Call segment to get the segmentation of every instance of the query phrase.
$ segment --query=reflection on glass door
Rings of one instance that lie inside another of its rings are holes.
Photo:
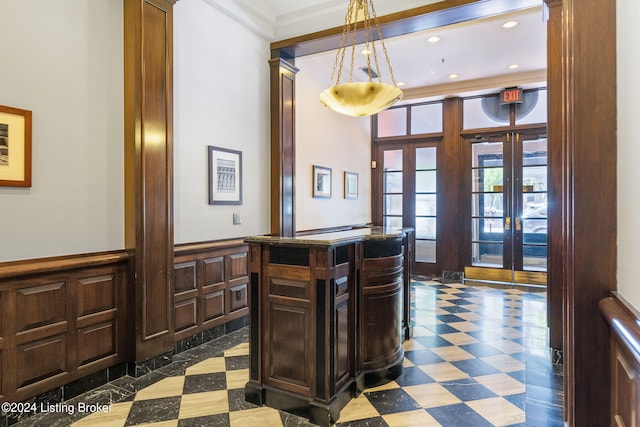
[[[547,249],[547,136],[508,133],[503,135],[477,138],[471,141],[471,253],[470,268],[465,269],[465,276],[470,279],[489,280],[546,285]]]

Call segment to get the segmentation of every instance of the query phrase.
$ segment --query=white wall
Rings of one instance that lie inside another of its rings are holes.
[[[269,43],[202,0],[181,0],[174,7],[174,200],[175,232],[174,239],[176,244],[247,236],[269,233],[269,65]],[[208,180],[207,149],[209,145],[242,151],[242,205],[208,205]],[[233,225],[233,212],[240,215],[241,225]]]
[[[635,308],[640,309],[640,278],[638,272],[638,263],[640,259],[640,200],[638,188],[640,184],[640,142],[637,135],[637,104],[640,94],[640,29],[637,24],[640,19],[640,3],[636,0],[617,0],[617,46],[618,154],[618,215],[618,290]]]
[[[358,118],[341,115],[323,106],[319,100],[320,93],[327,87],[330,76],[317,76],[312,73],[313,64],[304,58],[296,60],[296,65],[300,70],[296,76],[296,180],[295,184],[296,210],[296,230],[301,231],[329,227],[367,223],[371,221],[371,173],[370,164],[371,158],[370,117]],[[312,165],[324,166],[332,169],[332,197],[328,199],[312,198]],[[344,199],[344,171],[359,173],[359,196],[357,200]]]
[[[32,188],[0,187],[0,262],[5,261],[117,249],[124,246],[123,157],[123,21],[122,0],[76,1],[71,6],[67,0],[0,1],[0,51],[2,55],[0,70],[0,104],[33,111]]]

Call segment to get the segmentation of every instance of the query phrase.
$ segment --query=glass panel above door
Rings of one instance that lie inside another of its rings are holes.
[[[377,136],[380,137],[402,136],[407,134],[407,110],[405,106],[401,108],[391,108],[378,113],[377,118],[378,127],[377,128]]]
[[[442,132],[443,128],[443,112],[442,103],[438,101],[438,103],[415,105],[411,107],[411,134],[413,135]]]

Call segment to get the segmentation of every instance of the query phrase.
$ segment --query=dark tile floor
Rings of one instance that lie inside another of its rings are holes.
[[[425,280],[414,282],[412,293],[412,310],[416,326],[413,339],[404,343],[405,355],[404,372],[396,381],[366,391],[343,409],[337,426],[443,426],[447,427],[482,426],[562,426],[562,366],[553,365],[547,344],[546,297],[544,293],[507,288],[494,288],[480,285],[444,284]],[[174,356],[173,363],[140,378],[124,377],[66,403],[60,411],[34,416],[15,425],[20,427],[31,426],[166,426],[309,426],[306,419],[265,407],[258,407],[244,401],[244,386],[248,379],[248,332],[246,328]]]

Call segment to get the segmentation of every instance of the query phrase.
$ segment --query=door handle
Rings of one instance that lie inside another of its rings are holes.
[[[516,231],[521,231],[522,227],[521,226],[521,221],[520,217],[516,217],[515,220],[515,227]]]
[[[505,220],[505,225],[504,229],[507,231],[509,231],[511,228],[511,219],[510,217],[506,217]]]

